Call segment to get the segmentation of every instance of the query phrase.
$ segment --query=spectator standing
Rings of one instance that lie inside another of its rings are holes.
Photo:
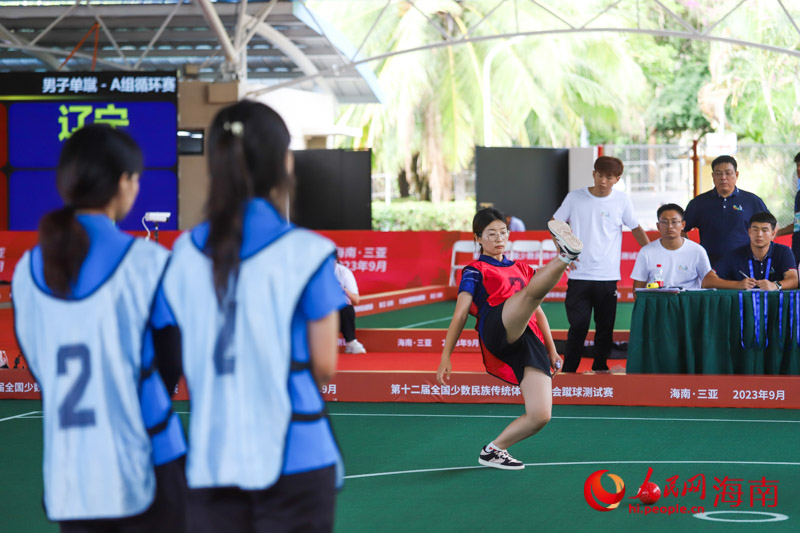
[[[172,410],[171,395],[181,373],[177,331],[161,322],[154,300],[169,254],[162,246],[123,233],[113,224],[128,215],[138,194],[143,162],[140,147],[124,132],[97,123],[79,129],[64,143],[56,173],[56,183],[65,206],[46,214],[39,223],[39,244],[25,253],[16,266],[12,283],[15,328],[20,347],[41,388],[44,417],[43,502],[48,519],[59,523],[61,533],[81,533],[109,531],[185,532],[186,479],[184,471],[186,444],[180,419]]]
[[[800,264],[800,153],[797,153],[794,158],[794,162],[796,166],[796,173],[798,185],[798,190],[795,196],[794,205],[794,218],[793,223],[786,226],[778,231],[776,236],[792,234],[792,242],[791,247],[795,260],[795,265]]]
[[[280,116],[265,104],[244,100],[220,110],[211,124],[208,139],[210,186],[206,221],[178,237],[163,279],[163,292],[183,335],[182,352],[187,384],[191,394],[190,445],[186,471],[189,488],[189,527],[193,533],[292,531],[326,533],[333,530],[336,487],[343,479],[343,465],[319,390],[330,382],[336,370],[339,310],[346,300],[334,274],[335,246],[327,239],[289,223],[281,209],[286,206],[293,184],[293,162],[289,131]]]
[[[573,231],[584,245],[580,258],[571,265],[565,304],[567,316],[570,325],[565,352],[564,372],[575,372],[579,365],[593,310],[595,323],[595,357],[592,367],[594,371],[608,371],[607,360],[612,347],[617,298],[617,282],[621,279],[620,270],[622,235],[622,225],[629,227],[638,243],[643,246],[649,243],[649,239],[635,217],[630,196],[612,188],[619,181],[624,169],[622,161],[614,157],[602,156],[595,161],[593,175],[594,185],[570,192],[553,216],[553,219],[569,223]]]
[[[712,163],[712,176],[715,188],[701,194],[688,203],[685,214],[685,233],[697,228],[700,233],[700,245],[706,249],[712,266],[727,252],[746,245],[750,242],[748,231],[750,218],[755,214],[768,210],[761,198],[752,193],[739,189],[736,185],[739,174],[737,161],[727,154],[716,158]]]
[[[345,341],[345,353],[362,354],[366,353],[365,347],[356,339],[355,330],[355,320],[356,316],[354,306],[359,304],[360,298],[357,284],[353,272],[339,261],[337,253],[337,261],[335,265],[335,276],[344,291],[348,304],[340,309],[340,329]]]
[[[659,264],[661,266],[665,287],[677,287],[687,289],[699,289],[705,277],[711,269],[710,263],[705,249],[698,244],[682,236],[682,232],[685,225],[683,208],[676,204],[664,204],[657,210],[658,228],[661,238],[643,247],[638,254],[631,276],[635,288],[644,288],[646,284],[653,281]]]

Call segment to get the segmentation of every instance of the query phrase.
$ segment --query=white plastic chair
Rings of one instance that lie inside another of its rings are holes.
[[[450,278],[449,282],[450,286],[455,286],[455,275],[456,271],[461,270],[470,263],[456,263],[458,253],[471,253],[474,261],[479,256],[478,247],[473,240],[461,240],[454,243],[451,258]]]
[[[542,242],[537,240],[517,240],[513,242],[510,257],[511,260],[525,262],[529,264],[534,268],[540,267]],[[539,251],[539,260],[534,265],[534,255],[527,255],[530,254],[534,254]]]
[[[557,253],[558,250],[554,242],[550,239],[541,241],[541,250],[539,256],[539,267],[542,267],[544,263],[544,252],[553,252]]]

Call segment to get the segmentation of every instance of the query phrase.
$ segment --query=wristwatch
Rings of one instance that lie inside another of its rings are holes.
[[[777,290],[782,290],[782,286],[780,282],[779,281],[775,281],[777,282],[774,282],[777,287]]]

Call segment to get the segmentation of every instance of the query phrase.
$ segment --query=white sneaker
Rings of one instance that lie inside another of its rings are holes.
[[[348,342],[345,346],[345,353],[360,354],[365,354],[366,350],[364,346],[356,340]]]
[[[548,229],[552,236],[559,250],[559,255],[568,263],[577,259],[581,252],[583,247],[581,240],[572,232],[570,226],[566,222],[555,220],[548,221]]]
[[[479,464],[486,466],[502,469],[515,470],[519,470],[524,469],[524,463],[515,459],[505,450],[489,450],[484,447],[481,451],[479,457]]]

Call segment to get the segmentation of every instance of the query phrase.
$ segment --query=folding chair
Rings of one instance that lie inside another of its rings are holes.
[[[521,261],[530,264],[534,269],[539,268],[540,265],[538,261],[534,264],[536,252],[539,252],[539,259],[541,256],[541,252],[542,242],[537,240],[517,240],[513,242],[510,258],[515,261]]]
[[[478,258],[479,254],[478,250],[479,250],[478,246],[474,241],[468,240],[462,240],[454,242],[451,258],[450,278],[449,282],[450,286],[455,286],[455,274],[457,270],[461,270],[470,263],[456,263],[458,253],[472,253],[472,259],[470,262]]]
[[[542,267],[544,264],[544,252],[553,252],[557,254],[558,250],[555,244],[551,239],[541,241],[541,250],[539,256],[539,267]]]

